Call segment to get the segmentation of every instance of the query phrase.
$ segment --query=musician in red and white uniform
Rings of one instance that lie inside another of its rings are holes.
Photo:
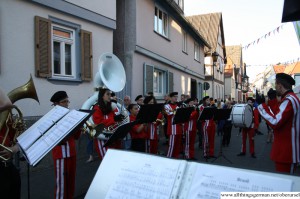
[[[133,126],[130,131],[131,141],[131,150],[141,152],[145,152],[146,150],[146,141],[147,135],[146,130],[147,124],[137,124]],[[130,122],[132,122],[136,121],[136,117],[138,113],[140,108],[138,104],[130,104],[128,107],[128,109],[130,113]]]
[[[92,116],[93,121],[95,125],[102,124],[107,128],[108,127],[115,124],[117,121],[121,121],[122,120],[122,116],[121,114],[117,115],[118,111],[117,107],[113,109],[113,108],[111,104],[111,92],[109,89],[105,88],[99,88],[98,101],[93,107],[93,111],[94,109],[95,111]],[[108,148],[112,148],[121,149],[121,140],[114,143],[110,146],[108,147],[104,147],[104,145],[106,141],[95,138],[94,140],[94,144],[96,151],[98,155],[101,160],[103,159]]]
[[[236,156],[245,156],[246,154],[246,144],[247,138],[248,136],[249,147],[250,153],[252,158],[256,158],[254,147],[254,144],[255,130],[258,129],[259,123],[259,114],[257,108],[254,107],[254,103],[255,101],[252,97],[248,97],[247,99],[247,103],[252,107],[253,111],[253,118],[251,126],[248,128],[242,128],[242,147],[241,152]]]
[[[158,152],[158,140],[159,142],[158,135],[158,130],[157,132],[158,127],[162,122],[163,117],[162,113],[159,113],[156,121],[152,123],[148,123],[146,129],[147,134],[146,145],[146,152],[152,154],[157,154]],[[157,102],[154,96],[150,95],[144,98],[144,104],[157,104]]]
[[[208,159],[209,158],[215,158],[214,153],[214,143],[215,137],[216,125],[212,117],[210,120],[205,120],[201,121],[202,126],[203,138],[203,142],[202,140],[203,146],[203,152],[204,158]],[[203,103],[199,106],[200,116],[203,110],[203,109],[210,106],[210,100],[209,96],[205,96],[203,99]]]
[[[167,129],[167,133],[169,137],[169,146],[168,150],[167,157],[170,157],[179,158],[180,151],[182,140],[182,125],[180,124],[173,124],[174,117],[176,112],[176,109],[179,108],[177,104],[178,94],[178,92],[173,92],[169,94],[170,99],[169,103],[165,104],[164,106],[164,110],[166,114],[168,124]]]
[[[275,163],[276,171],[290,173],[294,173],[296,165],[300,163],[300,120],[300,116],[299,109],[300,103],[299,99],[295,94],[292,89],[292,85],[295,85],[295,81],[290,75],[283,73],[278,73],[276,76],[275,87],[277,94],[281,97],[281,101],[278,109],[273,110],[272,106],[267,106],[264,102],[264,96],[257,98],[258,103],[263,103],[258,106],[259,113],[266,121],[269,126],[273,129],[274,133],[274,141],[272,147],[271,154],[271,158]],[[271,101],[277,99],[275,98],[270,100],[268,104],[272,104]]]
[[[57,199],[71,199],[74,197],[75,187],[76,165],[76,148],[75,141],[80,137],[81,131],[79,130],[72,135],[66,138],[59,144],[53,148],[52,152],[52,156],[54,161],[55,177],[56,178],[55,197]],[[63,107],[68,108],[70,102],[67,93],[64,91],[58,91],[52,96],[50,100],[54,106],[58,105]]]
[[[194,147],[196,138],[197,128],[197,120],[199,117],[199,109],[196,107],[195,106],[195,103],[193,98],[190,98],[185,101],[185,103],[190,107],[194,107],[196,108],[195,109],[191,114],[190,118],[188,122],[184,124],[185,138],[185,159],[187,159],[196,160],[194,154],[195,156],[195,149]]]

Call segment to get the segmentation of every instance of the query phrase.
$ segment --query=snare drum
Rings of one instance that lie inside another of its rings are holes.
[[[248,104],[237,104],[232,107],[231,117],[232,119],[232,124],[236,127],[248,128],[252,126],[251,125],[253,121],[253,111],[252,107]]]

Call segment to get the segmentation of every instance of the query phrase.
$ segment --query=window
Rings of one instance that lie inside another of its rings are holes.
[[[183,38],[182,39],[182,51],[186,53],[187,53],[187,34],[184,30],[182,33]]]
[[[92,33],[81,29],[79,25],[52,17],[48,19],[36,16],[35,19],[35,68],[36,76],[52,79],[80,81],[92,81]]]
[[[53,54],[52,61],[52,72],[53,72],[52,76],[55,77],[66,77],[74,79],[75,77],[76,72],[75,51],[75,43],[76,41],[74,35],[74,30],[65,28],[65,27],[60,26],[56,25],[52,25],[52,56]]]
[[[196,43],[194,43],[194,59],[200,62],[200,48],[198,44]]]
[[[165,37],[168,37],[168,16],[167,14],[156,7],[155,6],[155,10],[154,25],[154,30],[161,35]]]
[[[164,84],[165,74],[164,74],[165,72],[154,68],[153,77],[153,91],[155,95],[162,95],[164,94],[163,90],[164,92]]]
[[[163,98],[163,97],[166,93],[173,92],[173,73],[169,72],[166,70],[160,69],[160,68],[145,64],[144,67],[144,93],[153,92],[155,96],[159,98]]]
[[[183,11],[183,6],[184,0],[175,0],[175,2]]]

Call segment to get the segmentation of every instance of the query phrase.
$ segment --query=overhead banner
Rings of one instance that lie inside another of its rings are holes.
[[[300,21],[296,21],[294,22],[293,22],[296,33],[298,40],[300,46]]]

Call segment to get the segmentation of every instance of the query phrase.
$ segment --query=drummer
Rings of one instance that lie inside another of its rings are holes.
[[[259,113],[256,107],[253,106],[255,101],[252,97],[248,97],[247,99],[247,103],[252,107],[253,111],[253,118],[252,123],[249,128],[244,127],[243,129],[242,127],[242,143],[241,152],[236,156],[245,156],[246,154],[246,145],[247,135],[248,137],[249,147],[250,153],[252,158],[256,158],[256,156],[254,150],[254,142],[255,130],[258,129],[259,123]]]

